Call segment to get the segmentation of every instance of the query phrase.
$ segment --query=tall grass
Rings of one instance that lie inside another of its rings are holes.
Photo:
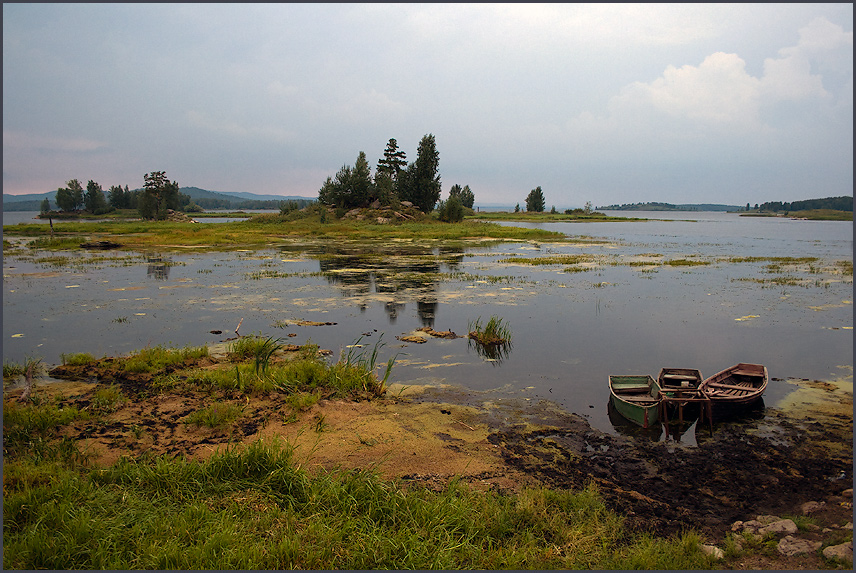
[[[117,367],[128,372],[145,373],[154,373],[169,367],[179,366],[189,360],[195,360],[207,356],[208,352],[207,346],[195,347],[169,348],[159,345],[158,346],[145,348],[127,357],[114,361]]]
[[[621,518],[606,508],[594,486],[579,492],[527,489],[515,495],[473,491],[455,480],[440,492],[402,487],[369,471],[329,471],[310,476],[296,465],[291,447],[280,442],[257,442],[245,447],[229,448],[202,462],[162,456],[146,462],[124,458],[110,467],[78,471],[52,466],[16,463],[4,493],[4,569],[588,569],[706,569],[712,565],[692,534],[672,539],[636,538],[623,529]]]

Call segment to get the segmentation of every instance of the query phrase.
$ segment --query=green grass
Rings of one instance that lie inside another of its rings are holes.
[[[665,260],[662,264],[671,266],[675,267],[688,266],[699,266],[710,265],[711,263],[707,261],[694,260],[688,259],[674,259],[670,260]]]
[[[208,355],[208,350],[206,346],[197,347],[169,348],[160,345],[143,349],[127,357],[115,359],[115,366],[122,370],[139,373],[155,373],[168,367],[181,365],[187,361],[195,360]]]
[[[558,255],[546,257],[511,257],[500,259],[496,262],[503,263],[538,265],[574,265],[586,262],[591,262],[595,260],[595,256],[584,254],[578,254],[574,255]]]
[[[92,363],[97,361],[94,356],[88,353],[79,353],[67,354],[63,353],[60,355],[63,365],[72,366],[80,366]]]
[[[183,421],[186,424],[190,424],[212,428],[216,428],[229,425],[234,421],[241,417],[243,413],[243,408],[237,404],[231,403],[215,403],[194,412],[185,417]]]
[[[569,240],[563,233],[539,229],[527,229],[477,221],[465,221],[458,223],[445,223],[426,217],[418,221],[388,224],[379,224],[366,221],[329,218],[325,223],[316,215],[298,211],[287,215],[275,213],[256,215],[248,220],[229,223],[192,224],[160,221],[111,221],[95,223],[82,221],[55,223],[54,239],[50,239],[50,229],[44,224],[21,224],[4,226],[4,235],[35,237],[33,245],[42,248],[77,248],[84,240],[110,240],[121,243],[125,249],[147,250],[152,248],[175,245],[202,249],[265,246],[295,237],[364,240],[408,239],[413,240],[470,240],[474,239],[560,241]]]
[[[147,460],[122,459],[108,468],[68,468],[54,464],[14,461],[4,467],[3,568],[9,569],[578,569],[707,569],[713,564],[699,549],[699,538],[691,533],[668,539],[633,536],[623,528],[621,518],[607,509],[594,486],[577,492],[529,488],[517,494],[477,492],[455,481],[439,492],[413,487],[407,489],[370,471],[324,471],[311,475],[298,467],[291,446],[258,441],[246,447],[228,448],[201,462],[166,456]]]

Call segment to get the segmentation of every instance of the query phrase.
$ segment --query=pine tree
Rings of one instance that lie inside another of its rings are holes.
[[[439,165],[439,154],[436,149],[434,134],[426,134],[420,142],[416,161],[399,174],[399,197],[403,200],[408,200],[425,213],[431,212],[440,198],[441,182],[438,171]]]
[[[400,172],[406,165],[406,156],[404,152],[398,149],[397,139],[391,138],[388,142],[383,158],[379,160],[376,169],[377,173],[387,173],[395,180]]]
[[[530,191],[530,192],[526,199],[526,210],[529,212],[543,212],[545,208],[545,201],[543,193],[540,186]]]

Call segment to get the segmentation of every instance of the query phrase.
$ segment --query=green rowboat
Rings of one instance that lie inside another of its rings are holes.
[[[660,385],[649,375],[609,375],[609,381],[612,404],[621,415],[636,424],[648,429],[659,421],[659,408],[661,397]]]

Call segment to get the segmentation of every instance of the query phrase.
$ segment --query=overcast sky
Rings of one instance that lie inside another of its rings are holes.
[[[219,191],[316,197],[323,180],[365,151],[373,169],[391,137],[413,162],[421,136],[432,132],[436,139],[444,199],[453,183],[470,185],[478,204],[521,204],[531,188],[541,185],[548,206],[570,207],[644,201],[744,204],[853,194],[853,8],[851,4],[595,4],[403,4],[3,4],[3,193],[19,194],[52,191],[70,179],[142,187],[145,172],[163,171],[180,185]]]

